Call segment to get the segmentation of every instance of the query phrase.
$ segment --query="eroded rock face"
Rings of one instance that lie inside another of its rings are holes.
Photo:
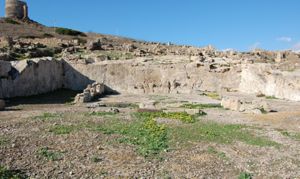
[[[246,64],[248,65],[243,65],[242,69],[241,78],[241,82],[239,88],[240,92],[251,93],[261,93],[267,96],[273,96],[277,98],[290,100],[295,101],[300,101],[300,71],[285,71],[285,72],[277,70],[272,69],[272,65],[268,64]]]
[[[62,61],[51,58],[41,58],[39,59],[35,59],[11,62],[11,69],[7,77],[0,79],[0,98],[8,98],[20,96],[27,96],[40,94],[52,91],[59,89],[63,87],[63,65]],[[6,70],[3,71],[5,75],[9,68],[8,64]]]
[[[165,60],[145,59],[145,58],[116,62],[103,62],[91,64],[69,63],[65,73],[65,86],[70,89],[79,90],[83,88],[87,85],[86,78],[98,82],[103,83],[114,90],[121,93],[144,94],[144,93],[151,94],[186,93],[190,93],[202,91],[219,91],[224,88],[237,89],[240,81],[239,72],[239,68],[234,66],[229,67],[229,69],[222,73],[222,72],[211,71],[210,66],[204,66],[197,62],[190,62],[188,57],[180,57],[183,59],[176,59],[176,57],[169,57],[169,60]]]

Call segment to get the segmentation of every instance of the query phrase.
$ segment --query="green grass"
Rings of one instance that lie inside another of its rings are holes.
[[[135,145],[137,148],[137,152],[141,155],[145,157],[153,157],[159,155],[160,153],[168,148],[167,141],[168,141],[166,128],[164,125],[160,125],[155,121],[152,118],[139,115],[136,116],[134,121],[128,122],[123,122],[117,119],[110,120],[106,123],[96,126],[91,126],[91,130],[102,132],[109,135],[113,134],[117,134],[121,135],[118,141],[124,143]]]
[[[25,179],[28,178],[21,173],[23,172],[16,170],[8,170],[6,167],[0,166],[0,179]]]
[[[54,161],[61,160],[62,158],[62,153],[60,152],[51,151],[48,147],[44,147],[40,149],[39,149],[37,153],[38,153],[38,155],[50,161]]]
[[[279,99],[274,96],[267,96],[264,98],[269,99]]]
[[[0,146],[2,146],[8,144],[9,141],[7,141],[9,140],[5,138],[0,136]]]
[[[221,108],[223,107],[219,104],[196,104],[186,103],[188,104],[184,104],[179,107],[190,109],[200,109],[215,108]]]
[[[168,113],[162,112],[139,112],[135,114],[140,118],[152,118],[150,119],[159,118],[165,118],[170,119],[179,120],[185,123],[194,123],[196,120],[196,116],[188,114],[189,113],[183,112],[172,112]]]
[[[287,137],[291,138],[295,140],[299,140],[300,142],[300,133],[294,133],[286,131],[280,131],[281,134]]]
[[[204,95],[216,100],[220,100],[221,98],[219,94],[215,92],[207,92],[209,93],[205,93]]]
[[[208,147],[207,152],[211,154],[217,155],[218,157],[222,159],[226,159],[227,158],[225,153],[224,152],[220,152],[218,151],[213,147]]]
[[[89,112],[91,113],[87,113],[86,116],[113,116],[117,114],[113,112]]]
[[[34,117],[34,119],[44,121],[53,120],[62,118],[62,114],[56,113],[42,113],[44,114]]]
[[[238,178],[239,179],[252,179],[252,174],[246,172],[242,172],[242,174],[241,172]]]
[[[48,131],[54,133],[56,135],[64,135],[69,134],[74,131],[78,129],[79,127],[80,126],[68,125],[58,125],[53,127]]]
[[[85,37],[87,35],[84,33],[79,31],[66,28],[56,28],[55,31],[56,33],[62,35],[77,36],[81,36]]]
[[[243,142],[247,144],[252,145],[263,147],[273,146],[277,147],[279,144],[266,138],[257,136],[253,134],[248,130],[246,126],[233,124],[220,124],[213,122],[203,122],[199,121],[199,122],[192,124],[188,124],[180,126],[175,126],[169,129],[169,137],[171,140],[171,144],[175,144],[178,142],[182,144],[186,144],[190,142],[195,142],[204,141],[217,143],[224,144],[231,144],[237,141]]]

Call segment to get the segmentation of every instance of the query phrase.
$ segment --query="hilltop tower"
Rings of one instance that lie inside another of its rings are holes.
[[[5,17],[10,18],[24,19],[28,19],[28,7],[26,2],[19,0],[6,0],[5,9],[6,12]]]

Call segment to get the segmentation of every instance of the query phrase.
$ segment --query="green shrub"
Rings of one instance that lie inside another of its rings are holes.
[[[85,33],[78,31],[66,28],[56,28],[55,32],[58,34],[62,35],[77,36],[81,36],[85,37],[86,35]]]
[[[239,176],[238,179],[252,179],[252,175],[251,174],[246,172],[242,172]]]
[[[5,18],[4,22],[5,21],[7,23],[12,24],[19,25],[20,23],[10,18]]]
[[[53,38],[55,36],[53,35],[48,33],[44,33],[43,36],[45,38]]]
[[[9,170],[6,168],[2,166],[0,166],[0,179],[23,179],[27,178],[27,177],[23,175],[20,171],[16,170]]]

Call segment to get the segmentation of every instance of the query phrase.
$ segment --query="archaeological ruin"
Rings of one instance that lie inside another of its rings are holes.
[[[93,33],[87,33],[61,27],[49,27],[28,19],[28,7],[24,1],[14,0],[6,0],[5,11],[5,18],[0,18],[0,179],[13,178],[92,178],[212,178],[300,178],[300,53],[292,50],[275,51],[256,49],[247,52],[232,50],[218,50],[211,45],[203,47],[137,40],[123,37]]]
[[[28,7],[26,2],[19,0],[6,0],[5,3],[5,17],[10,18],[24,19],[28,19]]]

